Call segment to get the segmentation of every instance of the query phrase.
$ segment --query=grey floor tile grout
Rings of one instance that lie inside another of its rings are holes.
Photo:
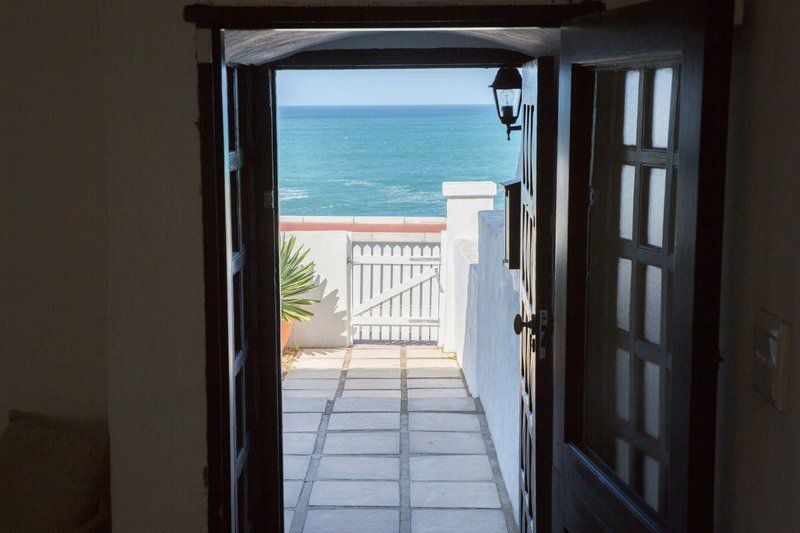
[[[410,487],[410,449],[408,425],[408,403],[406,367],[407,359],[407,354],[405,346],[401,346],[400,358],[401,376],[400,382],[401,388],[401,416],[400,449],[401,454],[400,463],[400,533],[411,533]]]

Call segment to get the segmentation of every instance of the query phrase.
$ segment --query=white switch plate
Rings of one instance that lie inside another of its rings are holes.
[[[790,343],[790,333],[788,323],[762,309],[757,312],[754,339],[752,378],[753,385],[760,394],[780,411],[784,411],[787,383],[787,374]]]

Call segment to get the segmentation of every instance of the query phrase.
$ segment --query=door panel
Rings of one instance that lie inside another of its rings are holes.
[[[651,2],[594,16],[563,29],[560,73],[554,353],[556,375],[554,405],[556,499],[553,530],[593,528],[613,530],[664,530],[711,529],[713,513],[713,478],[720,260],[731,15],[730,1],[683,2],[678,0]]]
[[[546,530],[550,525],[552,450],[552,371],[550,315],[552,290],[553,210],[555,174],[554,169],[555,125],[556,121],[554,59],[543,57],[527,64],[521,70],[523,80],[520,209],[520,294],[521,298],[520,315],[523,322],[533,322],[532,327],[523,328],[520,340],[520,429],[520,527],[523,532]]]
[[[251,298],[254,282],[250,258],[252,238],[250,225],[242,222],[243,216],[249,212],[252,204],[243,142],[246,137],[246,121],[242,115],[242,95],[245,84],[240,84],[240,74],[237,68],[226,66],[224,70],[222,90],[226,96],[223,138],[227,148],[225,170],[227,257],[228,312],[228,349],[229,383],[228,392],[230,419],[229,433],[230,445],[232,523],[236,531],[248,531],[251,526],[252,515],[249,506],[248,478],[252,474],[250,457],[252,446],[251,421],[248,417],[252,391],[253,366],[251,354],[253,313]]]
[[[263,531],[282,528],[283,516],[280,414],[280,352],[278,348],[278,311],[277,267],[278,217],[273,194],[276,186],[274,92],[274,76],[271,68],[226,65],[218,34],[213,41],[216,49],[214,66],[201,65],[201,102],[212,103],[201,108],[201,120],[207,125],[210,107],[220,128],[204,128],[204,187],[215,184],[214,192],[204,189],[206,227],[204,236],[208,253],[206,265],[207,296],[214,305],[207,305],[207,314],[216,320],[209,323],[209,347],[214,339],[214,350],[209,349],[209,529],[223,531]]]

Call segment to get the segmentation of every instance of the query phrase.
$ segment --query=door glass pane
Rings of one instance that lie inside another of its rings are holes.
[[[672,92],[673,68],[662,68],[655,70],[653,77],[653,87],[651,121],[651,146],[655,148],[668,148],[668,143],[669,127]]]
[[[644,360],[642,376],[642,406],[641,410],[642,416],[642,422],[641,426],[644,431],[651,436],[657,439],[660,433],[660,370],[659,366]]]
[[[616,413],[619,418],[628,421],[630,411],[629,407],[630,401],[630,353],[618,348],[616,356],[616,370],[615,374],[616,392]]]
[[[642,472],[642,494],[645,500],[656,512],[659,508],[659,487],[660,479],[659,464],[656,460],[649,456],[644,457]]]
[[[635,170],[633,165],[623,165],[620,178],[620,237],[628,240],[632,240],[633,232]]]
[[[639,91],[639,82],[640,74],[638,70],[627,71],[625,77],[624,101],[623,136],[623,144],[630,146],[635,145],[637,141],[638,119]]]
[[[616,308],[617,326],[627,332],[630,328],[630,298],[631,276],[631,260],[622,258],[618,260],[617,287],[617,304]]]
[[[660,343],[661,323],[661,302],[662,276],[660,268],[648,265],[645,272],[644,311],[644,338],[649,341],[655,343]]]
[[[672,219],[674,196],[666,170],[675,155],[664,150],[649,150],[651,144],[666,142],[675,113],[672,68],[637,67],[625,70],[603,71],[597,75],[595,110],[592,190],[597,192],[589,210],[586,306],[586,340],[583,376],[583,445],[606,471],[608,476],[636,495],[641,506],[663,514],[666,505],[663,484],[669,463],[667,399],[670,385],[667,348],[670,301],[666,283],[673,275],[672,249],[666,245],[674,234]],[[639,130],[639,109],[647,109],[654,131],[644,128],[645,136]],[[626,148],[620,150],[619,131]],[[648,87],[649,96],[644,94],[640,87]]]
[[[630,448],[627,442],[621,438],[617,438],[615,441],[615,470],[617,474],[624,482],[628,483],[630,479],[630,469],[629,458]]]
[[[663,247],[664,214],[665,202],[666,171],[664,168],[650,168],[648,173],[647,230],[647,244],[658,247]]]

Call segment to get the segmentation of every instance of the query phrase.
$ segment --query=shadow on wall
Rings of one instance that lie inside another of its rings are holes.
[[[320,285],[307,296],[320,301],[311,306],[311,310],[314,315],[308,322],[295,322],[289,342],[289,346],[310,347],[334,347],[346,344],[347,334],[347,305],[340,305],[339,288],[327,292],[328,280],[324,280],[318,275],[314,281]]]

